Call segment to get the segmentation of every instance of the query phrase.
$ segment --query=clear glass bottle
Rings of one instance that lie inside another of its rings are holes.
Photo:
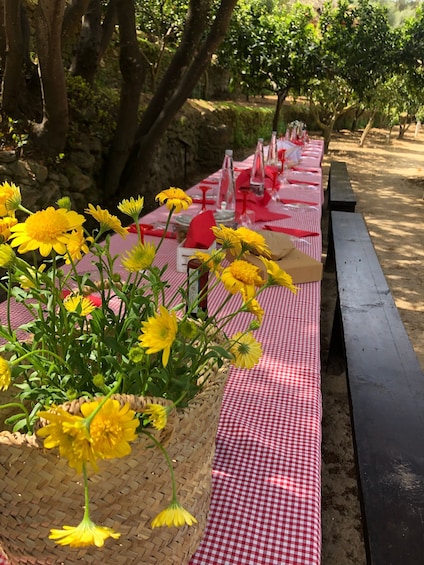
[[[220,219],[230,219],[231,217],[235,217],[236,201],[234,176],[233,163],[233,151],[230,149],[226,149],[224,159],[221,171],[221,176],[218,188],[217,201],[217,213],[223,217]]]
[[[268,148],[267,160],[266,164],[272,166],[278,166],[278,159],[277,136],[277,131],[272,131],[271,138]]]
[[[253,191],[256,195],[263,196],[264,192],[265,182],[264,157],[263,148],[263,138],[258,138],[257,144],[253,162],[251,171],[250,180],[250,185]]]

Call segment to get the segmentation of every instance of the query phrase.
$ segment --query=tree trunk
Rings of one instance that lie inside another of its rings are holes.
[[[99,56],[102,32],[101,23],[101,0],[91,0],[88,7],[83,20],[80,37],[77,48],[75,58],[71,71],[74,76],[80,76],[84,79],[91,85],[93,84],[95,75],[97,71],[99,60]]]
[[[99,62],[103,57],[109,45],[112,37],[115,30],[115,26],[117,22],[117,10],[116,8],[118,0],[109,0],[105,17],[104,18],[102,26],[102,34],[99,52]]]
[[[19,108],[22,101],[25,90],[24,65],[25,54],[24,51],[24,41],[21,23],[21,13],[22,7],[21,0],[5,0],[4,5],[4,22],[6,45],[6,53],[5,66],[2,87],[2,109],[5,114],[15,118],[19,117]]]
[[[62,49],[68,47],[68,44],[76,40],[80,31],[82,19],[88,8],[90,0],[72,0],[66,7],[63,20],[62,29]]]
[[[39,0],[36,15],[36,34],[39,63],[39,71],[42,88],[43,114],[43,122],[33,125],[36,144],[47,154],[56,155],[64,150],[69,122],[66,85],[61,53],[61,32],[64,12],[65,0]]]
[[[199,2],[199,0],[191,0],[184,34],[181,44],[141,120],[136,136],[136,140],[121,180],[122,189],[119,194],[126,197],[137,194],[141,179],[147,172],[156,148],[166,130],[178,111],[190,95],[203,73],[207,68],[213,54],[224,38],[228,28],[233,10],[237,0],[221,0],[218,10],[207,37],[200,43],[201,38],[204,33],[207,20],[204,13],[209,7],[209,2]]]
[[[272,128],[273,130],[278,132],[278,129],[281,112],[281,109],[283,105],[288,93],[288,89],[284,89],[283,91],[279,91],[277,94],[277,100],[274,114],[273,119]]]
[[[359,147],[363,147],[365,143],[366,138],[373,126],[376,114],[377,114],[377,110],[373,110],[369,117],[367,124],[361,136],[359,143]]]
[[[105,171],[104,190],[105,199],[109,199],[114,193],[119,183],[120,177],[133,145],[137,126],[137,117],[141,90],[145,79],[145,63],[138,46],[134,6],[133,0],[118,0],[116,7],[119,25],[120,49],[120,66],[122,77],[120,104],[115,134],[111,145],[110,154]]]

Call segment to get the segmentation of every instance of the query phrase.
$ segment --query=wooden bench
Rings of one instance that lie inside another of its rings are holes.
[[[328,199],[328,205],[330,212],[335,210],[339,211],[354,212],[356,207],[356,197],[353,190],[349,176],[346,163],[342,161],[331,161],[327,185]]]
[[[330,214],[328,225],[328,234],[327,255],[325,265],[325,271],[334,271],[334,247],[332,238],[331,219],[331,211],[337,211],[354,212],[356,207],[356,198],[351,185],[346,163],[342,161],[332,161],[330,165],[327,186],[327,209]]]
[[[352,425],[362,503],[365,540],[369,565],[422,565],[424,561],[424,375],[405,329],[381,268],[364,220],[359,213],[331,212],[338,294],[338,313],[333,330],[333,339],[340,329],[343,340],[351,408]]]

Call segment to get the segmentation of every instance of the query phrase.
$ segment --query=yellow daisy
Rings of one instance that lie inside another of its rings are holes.
[[[28,267],[25,274],[20,275],[18,278],[21,289],[27,290],[35,288],[38,286],[38,277],[48,266],[44,263],[39,266],[37,270],[34,268]]]
[[[227,267],[223,271],[221,275],[221,279],[225,287],[231,294],[235,294],[238,292],[243,292],[243,296],[245,296],[247,300],[254,297],[255,293],[255,287],[260,287],[264,284],[264,280],[261,278],[259,268],[243,260],[235,260]]]
[[[3,391],[8,389],[11,383],[11,372],[10,363],[2,357],[0,357],[0,390],[4,390]]]
[[[18,253],[24,253],[38,249],[41,255],[45,257],[49,255],[53,249],[60,255],[66,254],[66,247],[70,236],[69,232],[80,228],[85,220],[83,216],[74,211],[69,211],[61,208],[57,209],[49,206],[47,209],[36,212],[28,217],[24,222],[11,227],[11,245],[15,247],[19,246]]]
[[[38,430],[36,434],[44,439],[44,447],[47,449],[59,448],[60,456],[65,457],[68,461],[70,467],[75,468],[77,472],[82,472],[83,464],[90,463],[96,471],[98,470],[96,457],[93,451],[88,430],[84,419],[80,416],[71,414],[58,406],[52,405],[48,411],[40,411],[37,416],[51,422]]]
[[[175,210],[176,213],[178,213],[182,210],[187,210],[192,203],[191,197],[186,194],[182,189],[174,187],[170,187],[169,189],[162,191],[156,196],[156,200],[159,201],[160,205],[165,204],[169,210]]]
[[[80,294],[69,294],[64,300],[64,306],[67,311],[76,313],[83,317],[88,316],[96,307],[90,299]]]
[[[151,425],[155,428],[159,430],[165,428],[167,423],[167,411],[165,407],[159,404],[148,404],[143,410],[143,414],[149,416],[148,420]]]
[[[7,268],[11,267],[14,263],[16,258],[16,255],[14,251],[10,245],[1,242],[0,247],[0,267],[3,268]]]
[[[151,524],[152,528],[163,526],[171,527],[173,526],[180,527],[186,525],[186,524],[190,526],[198,522],[186,509],[184,509],[177,501],[173,501],[167,508],[159,513],[154,519]]]
[[[142,211],[144,206],[144,197],[139,196],[136,200],[132,197],[129,199],[125,199],[120,202],[117,207],[123,213],[134,219],[138,218]]]
[[[83,255],[87,254],[89,250],[89,243],[92,243],[94,241],[92,237],[85,238],[84,233],[82,229],[78,229],[71,232],[67,245],[67,252],[66,263],[70,265],[71,261],[75,262],[81,260]]]
[[[17,224],[19,222],[18,221],[15,217],[11,216],[6,216],[2,218],[0,218],[0,243],[2,242],[6,242],[9,238],[11,234],[10,228]]]
[[[225,258],[225,254],[220,250],[214,251],[210,254],[202,251],[197,251],[194,256],[199,259],[212,273],[218,274],[222,269],[221,263]]]
[[[21,197],[20,188],[13,183],[9,183],[6,181],[0,184],[0,215],[1,217],[10,215],[19,208],[19,206],[21,203]]]
[[[89,428],[89,432],[91,440],[91,445],[96,457],[106,459],[123,457],[127,455],[132,451],[129,442],[137,438],[136,430],[139,424],[138,420],[135,416],[135,412],[131,410],[129,404],[121,406],[118,400],[108,398],[91,421]],[[88,418],[98,407],[102,399],[85,403],[81,405],[81,411],[85,418]]]
[[[268,246],[264,237],[259,233],[243,226],[236,229],[236,234],[239,238],[241,247],[243,252],[249,251],[256,255],[260,255],[269,258],[271,255],[271,251]]]
[[[278,264],[274,261],[266,259],[265,257],[260,257],[265,266],[268,274],[268,281],[272,284],[283,286],[289,289],[292,293],[297,293],[298,289],[293,283],[292,277],[286,272],[280,268]]]
[[[248,311],[255,315],[259,322],[262,322],[264,311],[260,304],[259,303],[255,298],[247,299],[247,297],[243,289],[242,288],[241,293],[243,299],[244,305]]]
[[[230,346],[230,350],[234,357],[233,363],[236,367],[249,369],[255,366],[258,362],[262,354],[262,349],[261,345],[254,337],[251,333],[246,333],[238,332],[231,338],[232,345]]]
[[[154,245],[150,243],[143,244],[142,242],[138,242],[137,244],[132,247],[122,259],[122,264],[125,269],[131,272],[136,272],[150,267],[154,260],[156,253],[156,249]]]
[[[233,255],[236,255],[237,251],[235,250],[237,249],[241,250],[241,245],[240,240],[234,229],[221,224],[220,226],[213,226],[212,230],[215,236],[217,243],[220,244],[223,250],[230,250]]]
[[[122,226],[121,221],[114,215],[110,214],[107,210],[103,209],[99,206],[94,207],[91,203],[85,211],[85,212],[92,216],[95,220],[99,222],[101,231],[105,231],[112,230],[120,235],[125,238],[128,233],[128,228]]]
[[[146,348],[149,355],[163,350],[162,361],[163,365],[166,366],[168,362],[172,345],[176,336],[178,328],[176,314],[174,311],[169,312],[165,307],[161,305],[157,314],[148,318],[148,320],[142,322],[142,335],[138,338],[142,347]]]
[[[102,547],[106,539],[109,538],[118,539],[121,534],[108,527],[97,526],[89,517],[85,517],[77,527],[64,525],[62,530],[56,529],[50,529],[49,539],[56,541],[56,543],[63,546],[78,547],[94,546],[98,547]]]

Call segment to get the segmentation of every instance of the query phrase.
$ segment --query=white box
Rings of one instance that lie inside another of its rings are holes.
[[[179,272],[187,272],[187,264],[190,258],[198,251],[210,253],[216,248],[216,244],[215,240],[208,249],[204,249],[183,247],[185,240],[177,246],[177,263],[176,270]]]

